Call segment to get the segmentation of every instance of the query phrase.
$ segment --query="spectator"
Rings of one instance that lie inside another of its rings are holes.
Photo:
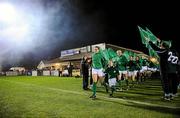
[[[68,71],[69,77],[73,77],[72,76],[73,64],[72,66],[70,61],[70,64],[68,66]]]
[[[87,55],[85,55],[82,60],[81,63],[81,71],[83,78],[83,88],[84,90],[88,90],[88,82],[89,72],[89,68],[88,59]]]

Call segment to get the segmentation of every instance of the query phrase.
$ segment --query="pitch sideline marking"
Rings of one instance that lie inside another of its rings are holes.
[[[169,106],[163,105],[154,104],[150,103],[137,101],[133,100],[127,100],[119,98],[110,98],[99,95],[98,94],[98,98],[99,98],[111,101],[117,101],[126,102],[126,104],[135,103],[137,104],[150,106],[155,107],[159,107],[173,109],[180,109],[180,107]],[[45,89],[56,91],[60,91],[62,92],[75,94],[80,95],[90,95],[86,93],[73,91],[56,88],[47,87],[39,85],[31,84],[22,82],[18,82],[6,80],[2,79],[5,81],[18,84],[26,86],[28,85],[29,86],[33,86]]]

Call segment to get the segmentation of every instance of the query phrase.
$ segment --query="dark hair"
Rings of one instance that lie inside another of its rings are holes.
[[[94,47],[100,49],[100,47],[98,46],[96,46]]]
[[[167,49],[171,48],[170,47],[170,46],[167,41],[163,41],[161,42],[163,47]]]

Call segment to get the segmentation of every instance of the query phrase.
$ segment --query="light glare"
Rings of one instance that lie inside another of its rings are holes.
[[[16,19],[17,15],[17,13],[12,5],[7,3],[1,3],[0,6],[0,21],[3,22],[7,23],[11,23]]]

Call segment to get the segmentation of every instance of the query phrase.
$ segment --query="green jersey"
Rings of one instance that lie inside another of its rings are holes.
[[[134,60],[130,60],[128,63],[128,65],[129,69],[127,70],[131,71],[135,71],[136,69],[136,62]]]
[[[149,61],[147,59],[143,59],[141,60],[142,66],[149,66]]]
[[[123,55],[122,55],[118,57],[117,68],[118,66],[119,71],[123,71],[126,70],[126,66],[128,61],[127,60],[125,56]]]
[[[109,80],[110,79],[115,78],[119,75],[119,73],[118,69],[112,66],[110,67],[108,67],[105,71],[105,73],[109,74],[108,75]]]
[[[141,70],[142,69],[142,65],[140,61],[141,60],[136,60],[135,63],[136,68],[135,66],[136,70]]]
[[[95,52],[92,56],[92,67],[95,69],[99,69],[103,68],[103,64],[104,58],[100,52],[96,53]]]

